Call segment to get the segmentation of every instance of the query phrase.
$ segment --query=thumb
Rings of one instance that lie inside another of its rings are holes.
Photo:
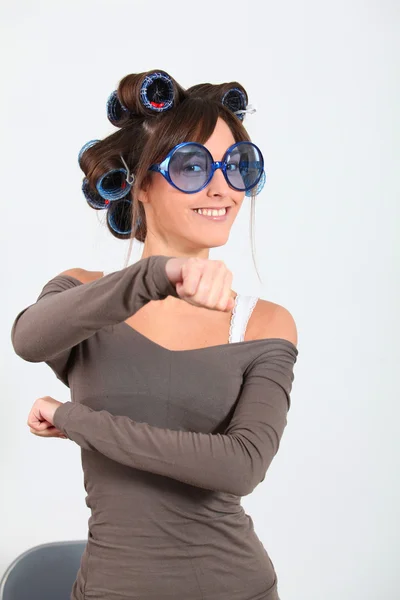
[[[178,281],[182,281],[182,267],[187,261],[189,257],[172,257],[166,262],[165,269],[168,278],[172,284],[176,285]]]
[[[52,424],[45,420],[43,421],[34,423],[34,429],[38,431],[42,431],[52,427]]]

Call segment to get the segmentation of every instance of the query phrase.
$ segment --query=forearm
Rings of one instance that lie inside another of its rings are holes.
[[[229,434],[214,434],[166,429],[152,426],[147,423],[137,422],[125,416],[113,415],[104,410],[96,411],[82,404],[66,402],[56,410],[54,417],[54,425],[84,449],[97,451],[115,461],[134,468],[169,477],[197,487],[244,496],[250,493],[263,478],[279,446],[279,441],[286,423],[284,416],[275,420],[274,424],[265,423],[263,419],[257,431],[248,424],[238,422],[231,426]],[[279,398],[280,406],[286,405],[286,399]]]
[[[18,314],[12,326],[11,337],[15,352],[26,361],[37,362],[49,360],[86,339],[104,327],[122,322],[134,314],[149,301],[162,299],[169,295],[177,296],[175,286],[170,283],[165,272],[165,265],[170,257],[158,255],[140,260],[128,267],[89,283],[78,285],[57,293],[54,292],[67,283],[62,281],[62,276],[57,276],[46,285],[36,303],[29,306]]]

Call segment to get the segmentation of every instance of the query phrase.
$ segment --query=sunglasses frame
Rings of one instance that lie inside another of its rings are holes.
[[[168,153],[164,160],[159,163],[151,165],[149,168],[150,171],[158,172],[174,187],[180,191],[186,193],[197,193],[206,187],[210,182],[216,170],[221,169],[228,184],[231,188],[237,191],[247,192],[255,187],[262,177],[264,170],[264,159],[260,149],[256,145],[251,142],[245,141],[239,141],[229,147],[224,154],[222,161],[214,161],[210,151],[203,145],[197,142],[183,142],[177,145],[172,149]],[[172,180],[169,173],[169,165],[173,154],[178,150],[187,145],[193,145],[201,147],[209,155],[211,166],[210,174],[206,182],[198,189],[189,191],[179,188]],[[244,143],[255,147],[260,156],[260,160],[262,167],[259,175],[256,181],[250,186],[246,188],[236,188],[228,179],[226,172],[227,165],[226,158],[237,146]]]

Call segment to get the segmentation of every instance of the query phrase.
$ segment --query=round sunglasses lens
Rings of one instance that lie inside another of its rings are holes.
[[[263,170],[263,162],[261,154],[255,145],[247,142],[242,142],[237,145],[227,157],[227,165],[226,172],[228,180],[234,188],[244,191],[249,189],[256,184]]]
[[[189,143],[175,151],[171,157],[169,164],[169,174],[172,181],[180,190],[188,192],[197,191],[204,185],[208,178],[211,170],[211,161],[208,153],[198,145]]]

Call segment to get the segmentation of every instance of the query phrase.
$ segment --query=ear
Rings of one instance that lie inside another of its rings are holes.
[[[149,202],[149,194],[151,187],[151,177],[149,173],[144,179],[141,186],[139,190],[138,191],[137,196],[138,200],[144,204],[145,204]]]

